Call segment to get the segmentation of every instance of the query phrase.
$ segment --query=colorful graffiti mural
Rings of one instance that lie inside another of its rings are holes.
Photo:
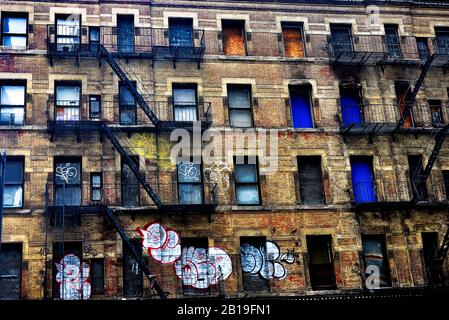
[[[281,262],[292,264],[295,260],[294,252],[288,249],[287,253],[281,254],[279,246],[274,242],[270,241],[266,241],[265,246],[256,247],[248,243],[243,243],[240,248],[241,252],[242,270],[247,273],[257,274],[266,279],[276,278],[277,279],[284,279],[287,275],[287,271]]]
[[[63,300],[74,300],[89,299],[91,296],[91,286],[89,279],[90,268],[89,263],[83,262],[81,268],[81,263],[79,257],[73,254],[68,254],[63,257],[59,263],[55,263],[57,269],[56,280],[59,284],[60,298]]]
[[[142,236],[142,246],[146,249],[153,258],[159,262],[166,264],[175,262],[180,257],[181,253],[180,237],[177,232],[158,223],[150,223],[141,228],[136,229]]]

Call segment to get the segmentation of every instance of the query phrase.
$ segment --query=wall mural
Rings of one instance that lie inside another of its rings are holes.
[[[283,265],[282,262],[289,264],[294,263],[295,259],[293,251],[289,250],[285,253],[281,254],[279,246],[274,242],[270,241],[266,241],[265,246],[259,248],[247,243],[242,244],[240,249],[241,253],[242,268],[243,272],[254,274],[258,274],[265,279],[272,279],[270,278],[282,279],[287,276],[287,271]]]
[[[143,236],[142,245],[155,260],[164,264],[172,263],[180,257],[181,253],[180,237],[177,232],[158,223],[150,223],[141,228],[136,229]]]
[[[84,261],[81,268],[80,258],[73,254],[68,254],[63,257],[59,263],[55,263],[57,269],[56,280],[59,284],[60,298],[63,300],[74,300],[89,299],[91,296],[91,285],[89,281],[90,265]]]

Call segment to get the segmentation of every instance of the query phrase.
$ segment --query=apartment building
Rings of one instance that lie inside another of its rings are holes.
[[[1,35],[0,62],[0,148],[5,151],[0,267],[0,299],[147,299],[201,297],[246,297],[360,295],[372,292],[417,292],[425,287],[439,288],[447,284],[449,266],[446,258],[449,242],[449,149],[444,141],[449,129],[449,6],[441,1],[288,1],[155,0],[7,1],[0,4]],[[191,158],[174,162],[173,151],[181,139],[187,139]],[[214,146],[214,162],[203,160],[207,147]],[[267,142],[262,155],[254,142]]]

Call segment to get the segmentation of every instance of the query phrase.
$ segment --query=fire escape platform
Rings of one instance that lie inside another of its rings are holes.
[[[449,201],[435,201],[437,202],[421,201],[416,202],[414,201],[376,201],[378,202],[356,203],[352,203],[352,209],[356,212],[379,211],[396,211],[418,209],[449,209]]]
[[[351,51],[353,52],[347,51],[349,52],[344,52],[336,53],[335,55],[331,60],[331,64],[355,65],[377,65],[386,60],[388,56],[388,52],[373,52]]]
[[[440,131],[442,128],[434,127],[402,127],[396,130],[397,123],[373,123],[357,123],[351,124],[346,127],[340,127],[340,133],[347,136],[354,135],[354,136],[373,135],[386,135],[394,133],[397,134],[434,134]]]

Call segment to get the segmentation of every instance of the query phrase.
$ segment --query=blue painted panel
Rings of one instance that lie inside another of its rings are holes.
[[[134,30],[134,21],[132,16],[119,16],[117,21],[118,39],[118,48],[120,52],[134,52],[134,36],[135,38]]]
[[[292,113],[293,128],[313,128],[313,119],[311,109],[311,105],[309,93],[306,91],[300,91],[298,92],[294,91],[290,93],[290,97]]]
[[[341,105],[342,117],[344,128],[352,124],[357,124],[362,123],[361,108],[358,97],[354,95],[350,95],[342,94],[341,97]]]
[[[368,158],[351,158],[351,162],[352,182],[353,187],[354,199],[356,203],[364,203],[375,202],[376,198],[371,164],[371,160]]]

